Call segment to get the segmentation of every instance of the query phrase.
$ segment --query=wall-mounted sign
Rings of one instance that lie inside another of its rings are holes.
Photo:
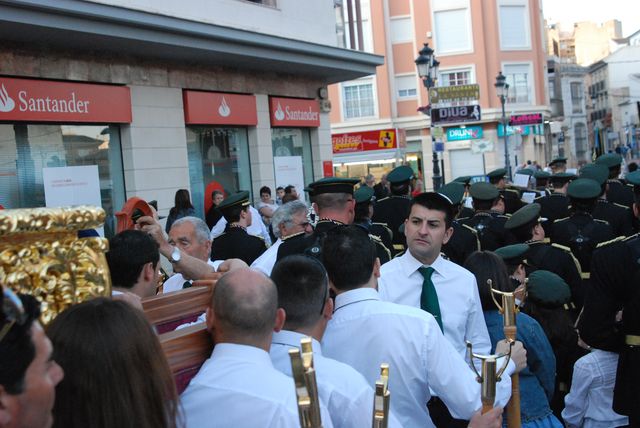
[[[278,126],[301,127],[320,127],[320,113],[318,100],[312,99],[303,99],[285,98],[271,97],[269,101],[270,103],[270,109],[271,125],[275,127]]]
[[[375,150],[397,149],[396,129],[386,129],[377,131],[368,131],[353,133],[333,134],[332,139],[333,153],[338,154],[360,152]]]
[[[483,131],[481,126],[470,126],[463,128],[447,128],[447,141],[455,141],[477,139],[482,138]]]
[[[323,161],[323,177],[333,177],[333,162],[329,160],[330,161]]]
[[[467,105],[465,106],[437,108],[431,108],[431,120],[433,125],[438,125],[460,123],[481,121],[481,110],[479,105]]]
[[[471,142],[471,152],[474,154],[478,154],[490,151],[493,151],[494,147],[493,141],[489,140],[484,140],[480,139],[482,140],[475,140]]]
[[[516,135],[516,134],[525,136],[529,134],[530,131],[529,126],[507,126],[507,136]],[[498,124],[497,128],[497,132],[499,137],[503,137],[504,135],[504,129],[502,124]]]
[[[130,91],[128,87],[122,86],[77,83],[0,77],[0,121],[23,121],[127,123],[132,122]]]
[[[445,106],[442,104],[457,102],[461,102],[465,104],[474,104],[478,102],[480,89],[478,84],[470,84],[468,85],[463,85],[440,87],[433,87],[429,89],[429,100],[432,107],[436,107]]]
[[[532,114],[511,115],[509,121],[509,125],[513,126],[541,124],[543,121],[543,115],[540,113],[534,113]]]
[[[257,123],[257,112],[255,96],[234,94],[184,90],[183,93],[183,100],[186,124],[241,125],[251,125],[255,126]]]

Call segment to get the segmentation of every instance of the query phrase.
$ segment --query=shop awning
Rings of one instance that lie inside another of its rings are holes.
[[[340,154],[335,154],[333,157],[333,164],[346,163],[374,163],[382,161],[395,161],[399,150],[393,149],[395,150],[385,150],[364,152],[360,153]]]

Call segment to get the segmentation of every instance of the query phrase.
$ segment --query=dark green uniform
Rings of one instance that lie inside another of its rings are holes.
[[[242,260],[249,265],[263,253],[267,249],[265,241],[261,238],[247,233],[245,228],[239,226],[227,224],[224,233],[215,238],[212,243],[211,250],[211,260],[226,260],[232,258],[237,258]]]

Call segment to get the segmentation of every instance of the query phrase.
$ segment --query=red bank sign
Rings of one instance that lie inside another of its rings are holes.
[[[355,133],[350,133],[336,134],[332,135],[333,154],[338,154],[359,152],[375,150],[394,149],[398,147],[396,137],[396,129],[386,129],[377,131],[367,131]]]
[[[185,119],[185,124],[253,125],[257,125],[257,112],[255,95],[240,95],[236,94],[208,92],[185,90],[183,96]]]
[[[270,106],[271,126],[315,127],[320,127],[320,114],[318,101],[314,99],[302,99],[282,98],[272,97],[270,100]]]
[[[130,93],[129,87],[105,85],[10,78],[0,77],[0,121],[24,121],[129,123],[132,121]]]

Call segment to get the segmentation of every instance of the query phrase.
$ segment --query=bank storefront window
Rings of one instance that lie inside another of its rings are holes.
[[[296,183],[291,180],[289,182],[279,181],[276,175],[276,186],[296,185],[299,195],[306,184],[313,182],[312,153],[309,129],[301,128],[274,128],[272,131],[272,144],[274,160],[274,164],[288,165],[286,166],[297,171],[301,168],[302,176],[304,181]],[[286,180],[286,175],[280,175],[281,180]]]
[[[76,166],[97,165],[100,185],[100,195],[103,208],[106,212],[105,235],[109,237],[115,234],[115,219],[114,212],[119,210],[125,202],[125,195],[119,127],[104,125],[74,125],[14,123],[16,124],[0,124],[0,204],[7,208],[32,208],[46,206],[43,175],[44,168],[59,168]]]

